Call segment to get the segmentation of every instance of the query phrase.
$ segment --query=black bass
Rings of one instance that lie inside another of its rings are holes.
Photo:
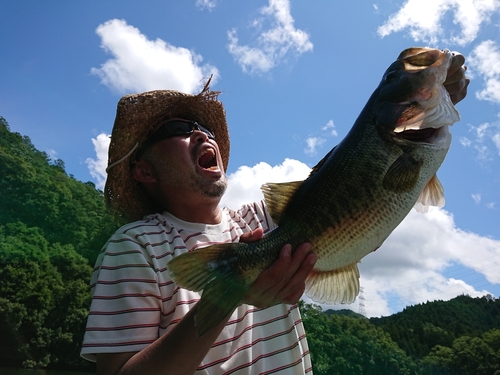
[[[423,211],[430,205],[444,205],[443,189],[435,174],[444,160],[451,143],[449,127],[461,118],[443,85],[452,57],[450,51],[427,48],[410,48],[401,53],[385,72],[379,85],[373,93],[347,136],[315,166],[306,180],[288,183],[268,183],[262,187],[268,209],[278,227],[256,242],[214,245],[178,256],[169,262],[168,267],[172,278],[180,286],[190,290],[203,292],[196,317],[197,331],[200,336],[219,322],[238,305],[250,286],[262,272],[276,261],[283,246],[288,243],[295,247],[309,241],[318,259],[314,269],[306,281],[306,295],[318,303],[352,303],[359,292],[359,274],[357,263],[369,253],[378,249],[414,206]]]

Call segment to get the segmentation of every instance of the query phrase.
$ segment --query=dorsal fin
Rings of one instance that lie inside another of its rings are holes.
[[[310,178],[314,173],[315,173],[319,171],[320,169],[330,156],[337,146],[336,146],[330,150],[312,169],[309,175]]]
[[[419,197],[415,205],[415,209],[419,212],[424,213],[428,212],[429,206],[443,207],[445,203],[444,193],[444,189],[436,175],[434,175],[425,187]]]
[[[264,196],[268,211],[272,218],[275,223],[279,225],[282,213],[284,209],[287,205],[290,199],[298,188],[302,185],[303,181],[293,181],[295,182],[275,183],[268,183],[261,186],[261,189],[264,195]]]

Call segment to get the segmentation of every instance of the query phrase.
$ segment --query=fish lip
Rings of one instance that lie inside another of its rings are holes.
[[[409,48],[401,53],[397,60],[402,61],[405,67],[405,71],[412,73],[422,70],[428,69],[430,67],[434,67],[443,72],[447,72],[451,63],[453,55],[450,50],[446,49],[441,50],[425,47],[418,47],[414,48]],[[446,78],[446,74],[444,74],[444,78]]]

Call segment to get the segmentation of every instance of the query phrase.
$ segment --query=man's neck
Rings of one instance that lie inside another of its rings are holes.
[[[204,209],[197,208],[193,208],[191,212],[186,211],[185,209],[181,210],[176,210],[171,208],[167,208],[166,212],[167,211],[176,217],[184,221],[194,223],[213,224],[211,225],[220,224],[222,217],[222,211],[218,205],[215,209],[208,210]]]
[[[220,199],[216,198],[207,198],[193,197],[194,199],[187,197],[182,198],[176,197],[179,198],[165,203],[166,211],[167,211],[178,218],[184,221],[196,223],[213,224],[220,224],[222,217],[222,211],[219,205]]]

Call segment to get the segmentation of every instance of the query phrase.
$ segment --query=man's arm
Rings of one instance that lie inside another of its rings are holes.
[[[215,327],[208,331],[201,337],[197,337],[194,319],[196,308],[196,304],[184,317],[179,323],[149,346],[139,352],[97,354],[97,375],[153,374],[193,374],[226,324],[230,315]],[[251,287],[245,298],[245,302],[260,307],[265,307],[274,305],[278,303],[296,303],[303,293],[305,285],[305,280],[312,269],[316,260],[316,256],[310,252],[311,244],[302,244],[292,255],[290,245],[284,246],[280,254],[280,258],[267,270],[263,272]],[[241,241],[252,242],[263,236],[261,230],[257,230],[243,237]]]

